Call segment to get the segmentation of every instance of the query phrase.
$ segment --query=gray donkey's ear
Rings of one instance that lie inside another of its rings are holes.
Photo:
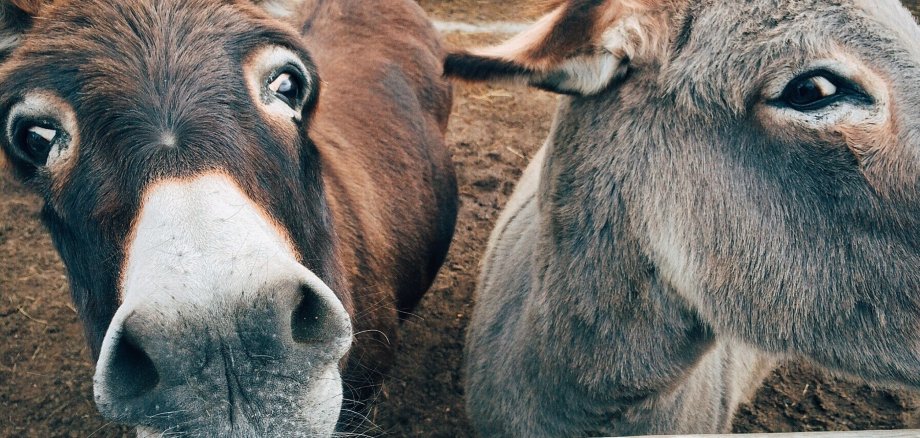
[[[565,0],[557,3],[556,8],[526,30],[500,45],[448,54],[445,64],[445,75],[475,82],[506,81],[520,82],[546,90],[565,94],[588,95],[598,93],[623,76],[629,63],[654,54],[667,40],[667,18],[663,11],[664,0]]]
[[[25,33],[31,28],[35,17],[39,14],[40,10],[50,4],[52,0],[0,0],[0,61],[5,60],[14,49],[19,46]]]
[[[276,18],[285,19],[295,16],[304,8],[305,4],[312,0],[252,0],[255,4],[263,9],[270,15]]]

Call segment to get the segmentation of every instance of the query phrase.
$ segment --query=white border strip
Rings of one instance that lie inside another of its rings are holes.
[[[483,34],[514,34],[519,33],[527,29],[532,24],[517,22],[498,22],[472,23],[449,21],[433,20],[435,28],[440,32],[445,33]]]
[[[661,435],[657,436],[635,437],[636,438],[915,438],[920,436],[920,430],[889,430],[887,431],[863,431],[841,432],[809,432],[787,433],[771,433],[737,434],[699,435]]]

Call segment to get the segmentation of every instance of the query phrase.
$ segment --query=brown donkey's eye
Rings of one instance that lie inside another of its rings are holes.
[[[296,108],[303,94],[303,88],[298,77],[292,73],[286,72],[280,72],[271,82],[268,88],[280,98],[293,108]]]
[[[58,129],[49,124],[23,121],[17,124],[16,133],[12,140],[16,148],[33,164],[37,166],[44,166],[53,147],[62,137]]]

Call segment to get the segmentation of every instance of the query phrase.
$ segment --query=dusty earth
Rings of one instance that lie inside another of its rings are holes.
[[[454,246],[437,283],[402,328],[397,365],[371,415],[372,435],[457,437],[472,435],[463,413],[460,367],[463,335],[469,317],[477,264],[491,227],[525,164],[546,135],[555,98],[545,93],[485,86],[458,86],[449,138],[461,185],[462,206]],[[75,437],[131,435],[127,430],[107,423],[97,415],[92,400],[91,376],[93,368],[75,312],[71,305],[62,265],[38,220],[39,200],[5,174],[0,174],[0,391],[0,436]],[[829,376],[805,364],[792,363],[775,372],[751,404],[742,408],[734,425],[737,432],[916,428],[917,396],[903,391],[879,389]],[[521,14],[532,16],[522,0],[419,0],[438,19],[473,21],[522,20]],[[465,46],[486,42],[491,36],[472,37],[453,34],[446,37],[451,45]]]

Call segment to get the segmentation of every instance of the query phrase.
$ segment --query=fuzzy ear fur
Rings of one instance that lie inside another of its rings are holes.
[[[448,54],[445,64],[445,74],[451,77],[478,82],[499,80],[520,82],[550,91],[567,94],[588,95],[598,93],[623,76],[630,61],[649,54],[659,48],[662,41],[667,39],[666,21],[660,4],[664,0],[566,0],[528,29],[500,45]]]
[[[283,19],[289,18],[295,16],[303,7],[306,0],[252,0],[255,4],[263,9],[270,15],[276,18]]]

